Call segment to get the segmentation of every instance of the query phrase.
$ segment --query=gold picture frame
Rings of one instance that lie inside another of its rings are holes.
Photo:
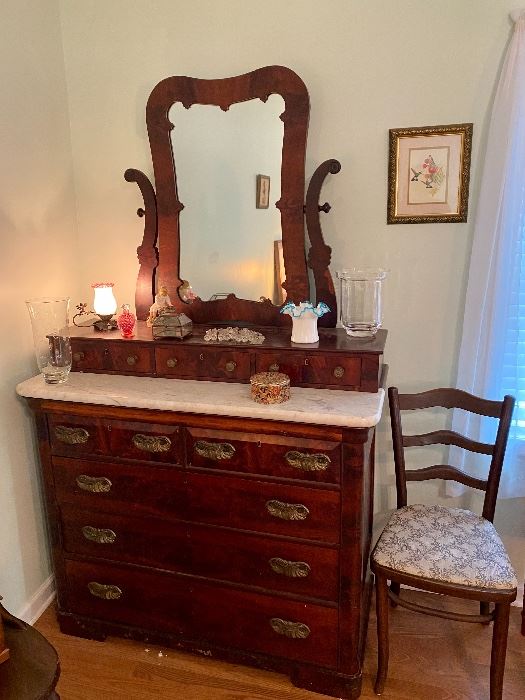
[[[389,133],[389,152],[387,224],[446,223],[467,222],[473,123],[391,129]]]
[[[256,208],[261,209],[269,209],[270,180],[270,176],[259,174],[256,177]]]

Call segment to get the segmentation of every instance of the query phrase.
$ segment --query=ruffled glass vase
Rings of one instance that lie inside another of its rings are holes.
[[[318,318],[329,312],[329,308],[324,302],[320,302],[315,308],[311,302],[301,302],[298,306],[290,301],[281,308],[280,313],[286,314],[292,316],[292,331],[291,340],[293,343],[306,344],[316,343],[319,339],[317,327],[317,322]]]

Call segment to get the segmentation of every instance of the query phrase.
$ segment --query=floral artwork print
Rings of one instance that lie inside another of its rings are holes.
[[[435,148],[429,149],[411,148],[409,155],[410,170],[408,175],[410,179],[407,190],[408,194],[408,204],[421,204],[429,202],[445,202],[447,198],[447,180],[449,153],[449,148]]]

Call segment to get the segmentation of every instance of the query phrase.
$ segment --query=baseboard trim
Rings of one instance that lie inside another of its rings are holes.
[[[50,575],[43,583],[19,613],[18,617],[29,624],[33,625],[54,600],[56,593],[54,576]]]

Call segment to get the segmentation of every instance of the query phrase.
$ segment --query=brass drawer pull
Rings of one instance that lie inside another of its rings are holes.
[[[107,477],[94,477],[86,475],[81,475],[76,478],[77,486],[82,490],[94,493],[108,493],[111,489],[112,483]]]
[[[306,624],[284,620],[280,618],[272,618],[270,621],[271,628],[278,634],[293,639],[306,639],[310,634],[310,629]]]
[[[121,598],[123,594],[122,590],[116,585],[101,584],[97,582],[89,582],[88,585],[89,592],[95,597],[100,598],[104,600],[117,600]]]
[[[73,354],[73,358],[74,362],[79,362],[84,360],[85,359],[85,355],[84,352],[76,352],[74,353]]]
[[[271,372],[279,372],[279,369],[280,367],[278,363],[273,363],[269,366],[268,371]]]
[[[324,471],[327,469],[331,462],[330,458],[326,455],[321,453],[318,454],[304,453],[294,450],[290,450],[285,455],[285,460],[290,466],[300,470],[309,472]]]
[[[345,371],[344,367],[340,366],[336,366],[333,371],[333,376],[336,378],[342,378],[345,372]]]
[[[97,528],[90,526],[83,526],[82,529],[82,534],[86,540],[100,544],[113,544],[116,540],[116,534],[113,530],[109,529],[105,529]]]
[[[302,504],[295,504],[282,502],[278,500],[270,500],[266,502],[266,508],[271,516],[285,520],[292,520],[296,521],[301,520],[305,520],[309,514],[309,509]]]
[[[57,439],[61,442],[71,445],[85,444],[89,438],[89,432],[83,428],[76,428],[58,425],[54,427],[54,432]]]
[[[225,366],[226,371],[228,372],[232,372],[236,369],[237,365],[238,364],[234,361],[228,361]]]
[[[277,557],[269,559],[269,564],[271,568],[275,573],[291,578],[305,578],[311,573],[311,568],[308,563],[299,561],[297,562],[287,560]]]
[[[133,445],[140,450],[153,453],[164,453],[169,451],[171,446],[171,440],[166,436],[151,436],[140,434],[135,434],[132,439]]]
[[[133,366],[138,362],[139,358],[137,355],[129,355],[126,360],[127,364],[131,366]]]
[[[175,368],[178,363],[178,362],[177,358],[170,358],[166,361],[166,365],[170,368]]]
[[[235,447],[229,443],[217,443],[202,441],[200,440],[194,443],[194,449],[197,454],[203,457],[214,460],[222,460],[231,459],[235,453]]]

